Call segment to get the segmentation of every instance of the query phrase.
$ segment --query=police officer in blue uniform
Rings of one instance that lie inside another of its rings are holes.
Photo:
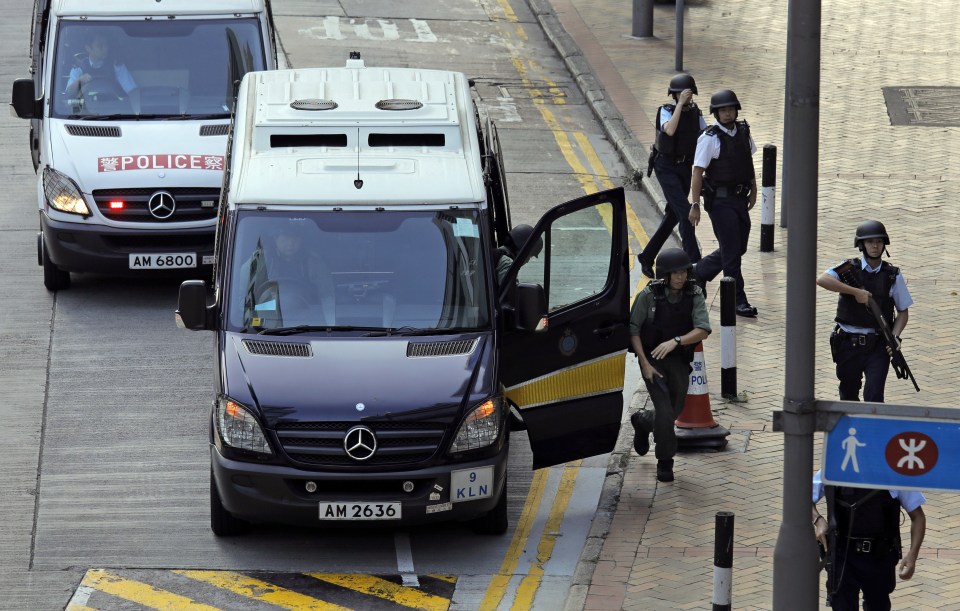
[[[749,213],[756,203],[757,191],[752,155],[757,151],[747,121],[736,121],[741,105],[735,93],[730,90],[719,90],[711,96],[710,111],[718,122],[706,130],[698,139],[695,155],[691,187],[689,220],[695,227],[700,221],[700,197],[705,194],[705,204],[719,245],[718,249],[704,257],[694,268],[694,274],[702,287],[723,271],[724,275],[733,277],[736,282],[736,315],[748,317],[757,317],[757,309],[749,304],[745,291],[741,268],[742,255],[746,253],[751,225]]]
[[[692,98],[698,93],[694,78],[688,74],[682,73],[674,76],[669,82],[668,93],[673,99],[673,103],[662,105],[659,110],[656,125],[656,142],[653,152],[653,167],[667,203],[666,209],[660,225],[638,257],[642,273],[654,279],[653,263],[664,244],[678,224],[683,249],[694,263],[700,260],[701,255],[694,227],[689,220],[689,203],[687,199],[690,188],[694,155],[699,135],[706,127],[701,111]]]
[[[102,34],[96,34],[85,47],[87,52],[70,71],[65,91],[69,97],[76,97],[82,93],[94,97],[105,94],[110,98],[120,98],[137,88],[137,84],[124,64],[112,59],[108,39]]]
[[[926,520],[922,505],[926,499],[920,491],[886,490],[825,486],[822,481],[822,472],[818,471],[813,478],[812,517],[815,536],[830,560],[827,566],[827,602],[834,611],[858,611],[861,591],[863,598],[863,608],[867,611],[889,611],[891,607],[890,594],[895,589],[897,574],[904,580],[909,580],[914,574],[919,553],[925,533]],[[910,518],[910,548],[903,555],[900,534],[900,512],[902,508]],[[827,499],[827,519],[817,511],[817,504],[825,495]]]
[[[673,468],[677,445],[674,422],[683,410],[688,388],[694,346],[710,335],[711,329],[703,293],[688,276],[692,265],[687,254],[679,248],[669,248],[662,251],[656,261],[656,271],[659,279],[649,284],[637,296],[632,306],[629,326],[631,347],[637,358],[653,409],[636,411],[630,418],[635,431],[634,446],[639,455],[645,455],[649,450],[649,434],[653,432],[656,443],[657,479],[662,482],[669,482],[674,480]]]
[[[817,285],[840,294],[835,320],[837,324],[831,337],[831,347],[839,381],[840,400],[858,401],[863,379],[864,401],[883,402],[886,377],[890,366],[890,350],[886,349],[878,334],[877,321],[866,305],[870,296],[876,302],[894,336],[898,338],[908,322],[908,309],[913,301],[900,270],[881,259],[890,240],[883,223],[870,219],[857,226],[854,244],[862,253],[862,258],[851,259],[825,271],[817,278]]]

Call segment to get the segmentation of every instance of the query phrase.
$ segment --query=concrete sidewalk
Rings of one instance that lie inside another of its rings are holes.
[[[954,151],[960,130],[960,70],[960,3],[905,0],[883,5],[824,0],[822,10],[819,184],[818,271],[858,253],[852,246],[855,227],[868,217],[883,220],[891,236],[891,261],[902,268],[915,301],[904,337],[904,352],[923,392],[916,394],[909,383],[889,376],[886,402],[952,407],[956,394],[951,380],[960,357],[951,322],[960,314],[957,280],[960,250],[952,244],[960,226]],[[724,452],[678,455],[675,483],[658,484],[652,454],[642,458],[630,451],[632,432],[627,425],[610,466],[611,478],[567,608],[661,610],[711,608],[714,515],[724,509],[736,513],[733,608],[771,609],[774,552],[781,516],[782,434],[771,431],[771,413],[782,408],[787,229],[775,228],[775,253],[759,253],[760,201],[752,214],[754,226],[744,268],[747,294],[760,313],[758,319],[738,319],[738,375],[746,402],[730,403],[719,398],[719,332],[705,342],[713,412],[719,423],[732,431]],[[674,5],[655,6],[654,39],[630,38],[632,2],[608,0],[526,0],[580,84],[634,175],[644,172],[656,108],[667,100],[665,86],[674,72]],[[782,151],[787,2],[691,0],[686,9],[684,68],[696,78],[705,115],[711,92],[727,87],[736,91],[758,147],[772,143]],[[927,534],[915,578],[899,583],[893,597],[895,609],[960,609],[960,510],[952,494],[928,493]],[[827,342],[837,296],[817,290],[816,397],[835,398],[837,384]],[[708,220],[697,231],[705,253],[717,247]],[[712,322],[719,324],[718,282],[707,286]],[[634,396],[634,410],[646,401],[645,392]]]

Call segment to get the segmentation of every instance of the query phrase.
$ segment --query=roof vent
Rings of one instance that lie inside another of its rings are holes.
[[[290,103],[291,108],[298,110],[317,111],[337,109],[338,105],[335,101],[324,99],[304,99],[300,100],[296,100]]]
[[[423,104],[419,100],[405,99],[387,99],[385,100],[380,100],[375,104],[376,108],[383,110],[398,111],[414,110],[422,108]]]

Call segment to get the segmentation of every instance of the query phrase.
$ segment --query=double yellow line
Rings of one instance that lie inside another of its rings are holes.
[[[549,104],[560,106],[567,104],[562,90],[553,80],[545,79],[546,92],[532,86],[531,72],[544,72],[525,53],[521,53],[508,41],[512,62],[523,83],[528,87],[534,104],[585,194],[591,194],[615,187],[589,138],[581,131],[564,129]],[[579,472],[580,461],[566,464],[537,548],[536,561],[519,582],[511,609],[531,609],[542,579],[544,565],[551,558],[557,536]],[[535,472],[519,522],[499,571],[491,580],[480,606],[482,610],[496,609],[500,606],[512,577],[516,574],[525,544],[530,535],[535,517],[543,497],[549,471],[543,469]],[[627,205],[628,229],[636,243],[643,245],[649,240],[633,208]],[[497,0],[507,21],[515,25],[515,36],[523,43],[529,38],[507,0]],[[648,282],[643,277],[635,290],[636,293]],[[612,219],[606,218],[603,223],[612,231]],[[631,252],[629,263],[631,270],[635,263]]]

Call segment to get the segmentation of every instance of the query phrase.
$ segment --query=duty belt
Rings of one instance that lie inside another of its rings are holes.
[[[865,554],[876,553],[885,553],[889,551],[893,548],[893,540],[888,538],[866,538],[850,537],[851,549],[857,553]]]
[[[877,338],[876,333],[863,334],[855,333],[851,333],[838,329],[837,333],[841,338],[843,342],[856,346],[863,346],[868,347],[873,345]]]
[[[659,157],[661,157],[670,162],[675,164],[692,163],[693,157],[689,155],[667,155],[662,153],[658,153]]]
[[[741,195],[746,197],[751,189],[752,185],[748,184],[736,184],[738,185],[720,186],[716,187],[716,197],[722,198],[729,197],[736,195]]]

